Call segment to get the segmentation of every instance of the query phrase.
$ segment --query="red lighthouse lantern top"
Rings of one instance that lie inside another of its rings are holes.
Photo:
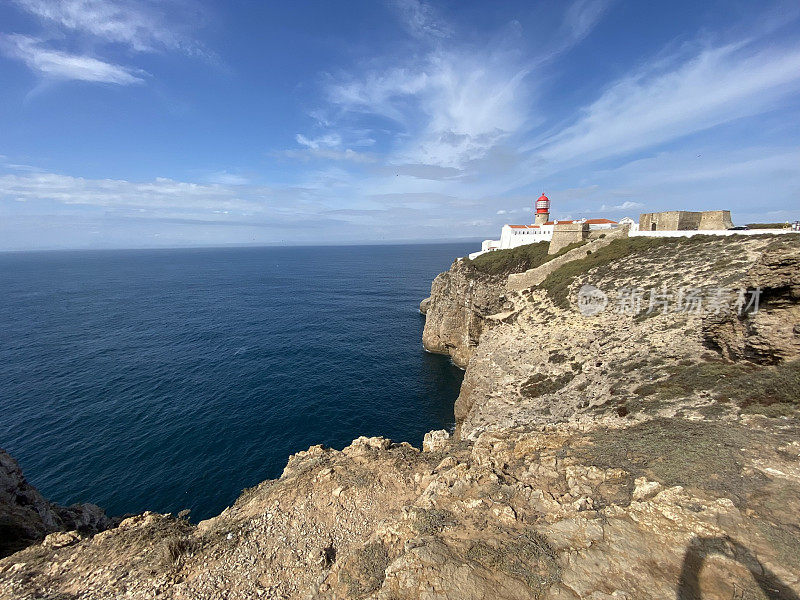
[[[538,214],[549,213],[550,201],[548,197],[544,193],[536,200],[536,213]]]

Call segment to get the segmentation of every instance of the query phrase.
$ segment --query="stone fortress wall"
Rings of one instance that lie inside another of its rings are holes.
[[[727,230],[733,226],[729,210],[716,210],[714,211],[669,211],[650,213],[641,213],[639,223],[639,231],[667,231],[690,230]]]
[[[589,223],[582,223],[566,222],[560,223],[556,222],[554,226],[553,233],[548,250],[548,254],[555,254],[563,248],[571,244],[586,240],[589,234]]]

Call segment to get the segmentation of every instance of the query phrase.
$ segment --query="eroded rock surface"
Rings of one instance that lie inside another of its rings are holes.
[[[715,315],[707,319],[705,330],[708,341],[719,347],[725,356],[731,359],[773,364],[800,357],[800,267],[800,245],[781,239],[771,243],[758,260],[749,270],[745,279],[747,287],[760,290],[758,312],[739,314],[734,310],[729,310],[720,315]]]
[[[431,296],[422,302],[421,309],[427,316],[423,336],[423,344],[427,351],[450,355],[454,363],[462,368],[467,365],[486,325],[486,317],[502,310],[505,301],[503,288],[504,281],[476,273],[461,261],[456,259],[449,271],[442,273],[435,278],[431,290]]]

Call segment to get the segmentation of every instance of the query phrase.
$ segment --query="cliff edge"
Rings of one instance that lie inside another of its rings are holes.
[[[13,553],[34,543],[43,541],[46,535],[58,532],[76,531],[87,536],[109,528],[113,523],[98,506],[90,504],[77,504],[67,507],[51,503],[44,499],[37,489],[30,485],[25,478],[17,462],[4,450],[0,449],[0,558]]]
[[[427,313],[426,348],[447,353],[467,369],[457,405],[457,432],[430,431],[421,449],[379,438],[360,438],[341,451],[316,446],[291,457],[281,477],[248,490],[218,517],[194,525],[176,516],[145,513],[98,534],[76,532],[63,540],[35,544],[0,561],[0,598],[367,598],[376,600],[457,599],[792,599],[800,596],[800,400],[799,237],[756,236],[743,239],[698,237],[680,240],[620,239],[557,267],[538,286],[508,292],[504,277],[475,272],[474,265],[458,261],[433,283],[432,296],[420,309]]]

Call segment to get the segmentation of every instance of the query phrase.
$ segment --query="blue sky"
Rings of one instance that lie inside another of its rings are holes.
[[[796,2],[648,2],[601,0],[494,2],[400,0],[263,2],[88,0],[6,0],[0,4],[0,249],[185,246],[189,245],[349,243],[496,237],[503,223],[529,223],[532,202],[544,189],[552,199],[554,217],[621,217],[651,210],[731,208],[736,223],[800,219],[800,5]]]

